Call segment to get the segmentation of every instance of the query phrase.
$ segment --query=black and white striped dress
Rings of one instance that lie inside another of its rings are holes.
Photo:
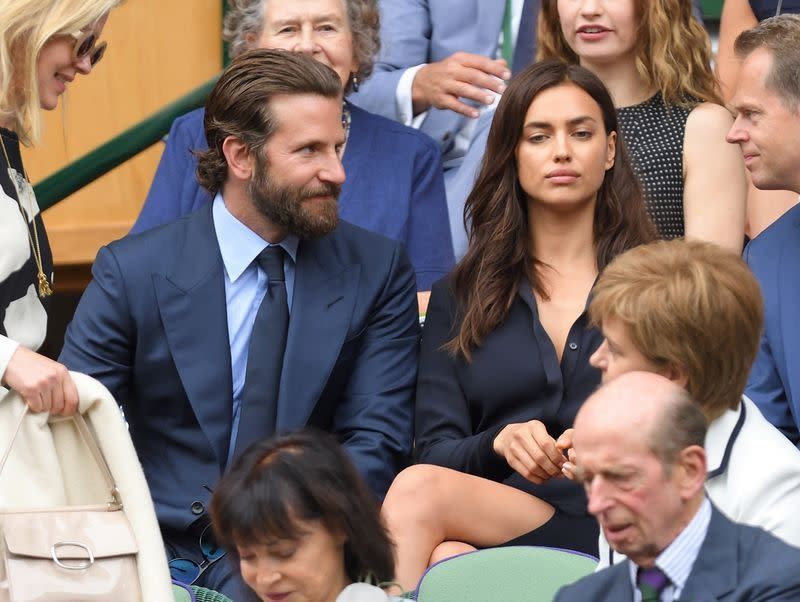
[[[29,236],[34,226],[37,230],[44,272],[52,280],[52,257],[48,241],[37,205],[29,199],[24,199],[22,208],[9,172],[10,167],[20,174],[24,174],[19,147],[19,139],[14,132],[0,128],[0,134],[10,162],[9,166],[0,148],[0,375],[4,374],[9,360],[19,344],[36,351],[44,341],[47,325],[46,302],[37,295],[38,271]]]

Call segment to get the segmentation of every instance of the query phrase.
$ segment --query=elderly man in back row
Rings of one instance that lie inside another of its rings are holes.
[[[704,494],[707,465],[704,445],[706,418],[682,387],[654,373],[630,372],[612,380],[587,400],[575,419],[574,447],[579,459],[578,474],[587,491],[589,511],[597,517],[604,535],[614,549],[628,557],[628,561],[600,571],[562,589],[555,599],[561,602],[622,601],[647,602],[681,600],[722,601],[747,600],[794,601],[800,599],[800,552],[759,528],[734,524],[713,506]]]
[[[740,145],[748,171],[756,188],[768,190],[791,190],[800,194],[800,65],[800,15],[785,14],[768,19],[737,37],[734,48],[737,56],[742,62],[739,79],[731,104],[737,116],[728,136],[728,141]],[[796,444],[800,443],[800,298],[800,203],[789,210],[749,244],[745,251],[745,259],[760,282],[766,306],[764,335],[746,390],[768,419]]]

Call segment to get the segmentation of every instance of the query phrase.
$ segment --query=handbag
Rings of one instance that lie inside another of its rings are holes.
[[[81,414],[77,412],[71,419],[108,485],[109,501],[105,504],[43,508],[24,508],[0,509],[0,602],[142,602],[137,565],[137,542],[123,507],[114,479],[94,437]],[[0,460],[0,474],[5,465],[28,410],[26,405],[10,441]]]

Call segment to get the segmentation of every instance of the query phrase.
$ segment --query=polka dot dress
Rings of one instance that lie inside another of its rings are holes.
[[[639,177],[644,191],[647,210],[662,237],[668,239],[684,236],[683,189],[683,149],[685,126],[691,107],[664,104],[661,94],[657,94],[641,104],[617,109],[621,132],[635,171]]]

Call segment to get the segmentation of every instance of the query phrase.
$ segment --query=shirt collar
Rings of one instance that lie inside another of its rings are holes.
[[[711,505],[708,499],[704,498],[700,507],[690,522],[684,529],[656,559],[655,563],[669,578],[677,593],[683,590],[705,539],[712,514]],[[634,562],[628,561],[633,588],[636,589],[638,567]]]
[[[235,282],[249,266],[260,252],[270,244],[259,236],[230,213],[225,204],[222,195],[218,192],[213,201],[212,214],[219,247],[226,272],[231,282]],[[284,249],[295,262],[299,240],[295,235],[288,234],[278,245]]]

